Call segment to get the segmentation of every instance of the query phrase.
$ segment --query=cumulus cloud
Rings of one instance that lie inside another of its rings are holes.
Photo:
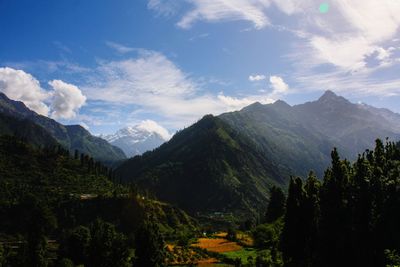
[[[272,93],[274,95],[280,95],[285,94],[288,92],[289,88],[288,84],[282,78],[278,76],[270,76],[270,80],[269,78],[270,84],[273,90]]]
[[[0,68],[0,91],[6,94],[9,98],[17,101],[21,101],[30,109],[41,115],[48,116],[50,113],[53,118],[71,119],[75,117],[79,109],[85,104],[86,98],[79,89],[79,88],[71,84],[66,83],[60,80],[54,80],[49,82],[49,84],[52,88],[52,90],[47,91],[42,88],[38,80],[30,74],[23,71],[7,67],[3,68]]]
[[[231,109],[239,109],[243,107],[251,104],[255,102],[255,101],[251,99],[246,97],[242,98],[233,97],[229,96],[225,96],[222,92],[218,95],[218,99],[225,105]]]
[[[60,80],[54,80],[49,82],[49,85],[53,88],[51,109],[52,107],[52,117],[57,118],[66,119],[70,119],[76,117],[77,111],[86,103],[86,98],[78,87],[74,85],[66,83]]]
[[[267,76],[258,74],[256,75],[250,75],[248,79],[250,80],[248,81],[252,81],[251,82],[264,80],[267,78],[265,77]]]
[[[137,128],[143,130],[156,133],[162,137],[165,141],[169,140],[172,136],[167,129],[162,126],[156,122],[152,120],[143,120],[138,126],[137,124]]]
[[[42,89],[38,80],[31,75],[21,70],[17,70],[10,68],[6,67],[4,68],[0,68],[0,91],[4,93],[11,99],[24,102],[27,107],[41,115],[48,115],[49,109],[45,102],[49,95],[46,91]]]

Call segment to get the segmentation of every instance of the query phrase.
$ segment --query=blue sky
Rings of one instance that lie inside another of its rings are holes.
[[[330,89],[354,102],[362,102],[400,112],[400,15],[400,2],[391,0],[338,0],[334,1],[296,0],[96,0],[35,0],[0,0],[0,89],[13,99],[24,101],[30,108],[66,124],[82,124],[96,134],[113,132],[122,127],[151,119],[172,132],[189,125],[207,113],[217,114],[239,109],[253,102],[270,103],[280,98],[293,105],[316,99],[326,90]]]

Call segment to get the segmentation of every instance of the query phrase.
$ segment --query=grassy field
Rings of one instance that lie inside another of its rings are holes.
[[[173,255],[174,259],[170,261],[170,265],[180,265],[182,266],[190,262],[199,266],[232,266],[230,265],[221,265],[217,259],[212,256],[208,256],[200,251],[208,251],[211,253],[217,253],[222,255],[226,258],[234,260],[240,257],[242,264],[247,264],[249,256],[255,261],[257,254],[256,250],[248,247],[253,244],[252,238],[246,234],[238,234],[238,242],[233,242],[226,239],[226,232],[221,232],[213,235],[214,236],[208,237],[198,238],[196,243],[194,243],[188,248],[183,248],[172,244],[168,245],[168,249]],[[195,248],[199,248],[203,250],[195,250]]]
[[[257,256],[257,252],[255,249],[251,248],[242,248],[241,250],[226,252],[222,253],[226,256],[231,259],[235,259],[240,258],[242,262],[242,264],[247,264],[248,262],[248,258],[251,256],[253,259],[254,262]]]

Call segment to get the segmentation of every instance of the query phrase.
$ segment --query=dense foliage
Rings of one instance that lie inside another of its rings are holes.
[[[153,263],[145,266],[162,266],[166,258],[164,238],[174,240],[184,233],[195,233],[197,224],[187,215],[179,209],[139,194],[134,186],[123,186],[115,184],[112,170],[88,156],[75,151],[72,155],[60,145],[41,148],[26,143],[16,137],[2,136],[0,140],[0,218],[0,266],[72,266],[80,264],[90,267],[107,266],[130,266],[147,257],[142,254],[143,249],[155,259]],[[151,227],[144,228],[143,224],[149,226],[151,221]],[[144,247],[138,247],[142,242]],[[136,258],[135,249],[138,253]]]
[[[74,196],[78,197],[83,194],[98,195],[103,195],[112,194],[113,190],[118,190],[118,187],[113,185],[109,176],[109,169],[86,155],[79,155],[83,160],[72,159],[69,152],[60,146],[55,146],[38,149],[16,138],[12,137],[2,136],[0,140],[0,204],[5,205],[10,205],[18,203],[26,194],[33,194],[47,202],[53,202],[58,200],[62,196]]]
[[[300,178],[291,179],[286,206],[286,211],[281,239],[281,247],[284,261],[286,266],[389,266],[396,257],[393,253],[400,252],[400,232],[398,228],[400,224],[400,150],[395,144],[389,142],[385,145],[377,139],[375,149],[361,154],[355,163],[351,164],[346,160],[341,160],[336,149],[332,153],[332,165],[325,173],[322,184],[311,174],[304,183]]]

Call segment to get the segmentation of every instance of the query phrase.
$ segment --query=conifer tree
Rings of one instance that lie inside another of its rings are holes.
[[[141,228],[139,228],[135,237],[136,249],[135,253],[137,258],[136,265],[139,266],[157,267],[164,266],[165,253],[166,253],[164,241],[157,224],[150,220],[145,222],[144,222]]]
[[[284,215],[285,209],[285,204],[286,198],[284,193],[281,188],[274,186],[270,189],[270,197],[271,195],[270,201],[267,208],[266,217],[266,223],[270,223],[276,220],[282,216]]]
[[[302,223],[301,205],[302,205],[304,195],[302,181],[299,177],[294,179],[293,176],[290,181],[289,188],[288,196],[286,204],[286,211],[284,219],[284,225],[282,235],[281,247],[283,255],[283,259],[287,267],[288,266],[302,266],[304,242],[304,235]]]

